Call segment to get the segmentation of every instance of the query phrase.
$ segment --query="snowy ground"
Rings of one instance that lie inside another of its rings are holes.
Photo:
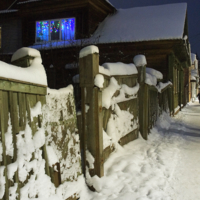
[[[165,114],[161,116],[156,125],[151,131],[148,141],[143,140],[141,137],[125,146],[123,148],[119,146],[116,150],[105,163],[105,176],[100,179],[97,177],[93,177],[94,186],[98,192],[91,192],[86,189],[86,187],[82,187],[80,200],[110,200],[114,199],[119,200],[146,200],[150,199],[157,200],[200,200],[200,134],[200,105],[196,102],[187,105],[176,117],[172,118],[169,117]]]

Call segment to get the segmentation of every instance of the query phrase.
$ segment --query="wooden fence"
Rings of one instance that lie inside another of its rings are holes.
[[[49,176],[56,187],[65,182],[75,180],[82,173],[81,166],[81,159],[79,151],[79,145],[81,145],[82,163],[83,171],[86,175],[88,167],[90,176],[98,175],[101,178],[104,174],[104,162],[117,145],[124,145],[133,140],[138,138],[139,131],[145,140],[148,138],[148,133],[155,123],[159,115],[164,111],[172,110],[172,100],[170,88],[166,87],[158,93],[157,87],[150,86],[145,83],[146,73],[146,66],[137,67],[136,72],[121,75],[111,74],[109,75],[100,71],[99,60],[99,55],[96,50],[80,58],[80,71],[81,103],[81,114],[76,115],[73,93],[71,86],[66,89],[56,90],[47,90],[46,86],[4,78],[0,78],[0,128],[1,132],[0,139],[0,148],[2,145],[2,157],[0,154],[0,176],[5,176],[5,191],[1,199],[9,200],[9,189],[17,184],[17,199],[20,199],[20,191],[29,181],[34,172],[33,170],[29,171],[23,180],[19,176],[20,172],[18,166],[14,173],[14,177],[8,177],[8,171],[13,164],[17,163],[19,150],[17,144],[17,137],[26,138],[26,129],[30,126],[32,138],[36,137],[39,129],[45,129],[44,135],[45,141],[37,150],[42,152],[42,159],[45,160],[45,174]],[[13,144],[13,154],[8,152],[6,139],[8,130],[12,131],[11,143]],[[109,87],[113,87],[113,83],[116,87],[110,96],[111,104],[105,105],[105,94]],[[50,162],[48,156],[49,149],[53,149],[58,159],[53,163]],[[38,113],[34,114],[34,108],[41,104],[42,111]],[[94,167],[90,166],[91,162],[86,155],[91,154],[94,159]],[[35,161],[35,153],[30,154],[28,162]],[[98,76],[103,80],[101,85],[94,83]],[[121,124],[127,127],[123,130],[120,129]],[[78,136],[77,123],[79,127],[80,141]],[[20,63],[29,63],[20,59]],[[75,195],[72,199],[78,197]],[[126,121],[122,120],[129,119]]]
[[[20,191],[19,193],[20,188],[24,186],[27,181],[29,177],[23,182],[19,181],[18,172],[16,170],[14,177],[14,181],[9,180],[7,175],[8,173],[8,166],[13,163],[17,161],[17,136],[20,131],[24,131],[27,123],[28,123],[32,130],[33,135],[36,133],[38,126],[41,127],[41,115],[39,115],[31,121],[31,108],[35,106],[39,100],[43,106],[44,102],[45,104],[46,86],[37,85],[35,84],[22,82],[10,79],[6,79],[1,77],[0,80],[0,119],[1,141],[3,149],[2,159],[0,163],[0,166],[4,167],[5,185],[5,193],[3,199],[9,200],[9,188],[15,185],[13,183],[18,183],[17,191],[18,195],[17,199],[20,199]],[[14,149],[13,150],[13,156],[7,152],[5,135],[8,129],[8,125],[9,119],[11,120],[12,130],[12,137],[13,141],[12,141]],[[45,153],[43,158],[47,159]],[[42,148],[45,150],[45,147]]]
[[[89,170],[91,175],[97,175],[101,178],[104,174],[104,169],[103,165],[105,161],[111,152],[114,147],[112,144],[104,149],[103,138],[103,130],[105,133],[108,129],[108,123],[112,116],[117,114],[116,112],[110,104],[107,108],[102,107],[102,94],[109,85],[111,80],[115,80],[118,85],[124,84],[130,88],[137,87],[137,74],[108,76],[99,72],[99,56],[98,52],[93,54],[90,54],[84,57],[80,58],[80,78],[82,110],[82,136],[81,140],[83,143],[83,152],[86,152],[86,149],[91,153],[95,161],[94,165],[94,169]],[[129,112],[133,116],[132,123],[137,123],[138,115],[138,100],[136,95],[132,98],[128,98],[122,102],[116,103],[116,106],[122,111]],[[123,145],[138,137],[138,129],[137,127],[130,131],[131,132],[126,132],[120,139],[119,137],[117,142]],[[104,83],[102,88],[97,87],[94,83],[95,75],[99,75],[103,76]],[[120,93],[118,88],[114,93],[113,97],[117,97]],[[87,159],[84,154],[85,163]],[[89,108],[87,111],[87,107]]]
[[[44,160],[44,177],[46,173],[49,176],[52,183],[57,187],[66,181],[70,182],[76,180],[81,173],[82,175],[80,151],[80,144],[77,126],[76,113],[73,94],[73,90],[72,85],[65,89],[61,89],[60,91],[47,89],[47,86],[41,85],[15,80],[0,77],[0,151],[0,199],[6,200],[13,199],[12,195],[15,195],[17,200],[25,199],[22,191],[34,176],[38,178],[34,170],[22,171],[26,168],[25,164],[30,167],[34,163],[41,161],[41,164]],[[54,163],[50,163],[50,153],[49,149],[53,151],[56,155],[57,159]],[[26,155],[27,157],[23,166],[19,166],[22,158],[19,153]],[[34,191],[34,196],[27,191],[25,195],[29,196],[30,195],[35,198],[39,197],[37,193],[39,191]],[[78,198],[78,194],[71,194],[72,196],[67,197],[68,200]],[[25,142],[20,145],[19,141]],[[20,62],[27,63],[25,62],[20,59]],[[14,169],[14,175],[11,173]],[[5,177],[5,185],[3,180]],[[42,145],[39,144],[42,140]],[[31,153],[29,152],[29,145]]]
[[[160,114],[164,111],[170,111],[170,103],[171,101],[170,96],[171,92],[169,86],[165,87],[159,92],[157,87],[148,85],[145,83],[146,73],[146,67],[144,66],[137,67],[138,74],[124,75],[106,75],[100,72],[99,59],[99,55],[96,50],[96,53],[89,53],[79,59],[81,96],[81,114],[79,117],[79,129],[82,129],[81,138],[83,157],[83,169],[85,173],[89,167],[89,162],[87,159],[86,152],[89,151],[94,158],[94,168],[89,170],[91,176],[97,175],[101,178],[104,174],[104,168],[103,166],[105,161],[114,149],[116,144],[111,142],[109,146],[105,147],[105,137],[107,137],[109,120],[111,120],[113,115],[117,118],[116,112],[113,105],[107,106],[109,107],[104,106],[104,91],[108,88],[112,81],[114,79],[118,85],[124,84],[131,88],[136,87],[139,83],[139,90],[135,97],[129,100],[127,99],[122,102],[117,102],[114,106],[118,106],[121,111],[129,111],[133,117],[132,121],[135,121],[136,127],[131,131],[125,133],[123,137],[119,138],[117,141],[121,146],[139,137],[138,136],[139,130],[144,139],[148,139],[148,134],[150,130],[155,124]],[[103,77],[103,86],[101,87],[95,84],[95,80],[98,74]],[[117,98],[120,93],[119,89],[113,93],[112,98]]]

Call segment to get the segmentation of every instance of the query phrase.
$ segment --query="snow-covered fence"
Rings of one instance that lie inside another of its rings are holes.
[[[94,46],[90,46],[81,50],[80,55],[80,60],[79,64],[80,72],[81,99],[82,117],[82,136],[81,140],[83,143],[83,151],[84,153],[83,158],[87,164],[85,164],[86,169],[90,167],[90,175],[98,175],[100,178],[104,173],[103,163],[114,147],[115,149],[119,144],[123,145],[137,138],[138,136],[138,104],[137,93],[139,89],[139,85],[137,82],[137,70],[134,64],[112,63],[106,63],[102,66],[99,66],[99,59],[98,48]],[[91,161],[85,153],[86,149],[90,158],[93,157],[94,167],[91,167]]]
[[[47,88],[46,103],[42,108],[43,120],[43,127],[46,132],[46,150],[48,159],[49,171],[49,175],[52,181],[55,185],[57,187],[68,182],[77,181],[78,177],[82,174],[81,163],[79,134],[78,133],[76,115],[76,111],[74,102],[73,89],[72,85],[70,85],[66,88],[64,88],[57,90]],[[70,191],[66,191],[65,193],[70,193]]]
[[[145,135],[142,136],[147,140],[147,136],[150,131],[150,130],[155,124],[160,114],[164,111],[169,112],[170,105],[169,103],[171,102],[170,95],[170,91],[172,83],[171,82],[163,83],[160,81],[163,79],[163,75],[158,71],[154,69],[150,68],[146,68],[145,71],[146,71],[145,75],[146,75],[144,84],[146,85],[142,87],[145,89],[143,90],[142,94],[147,97],[146,104],[142,103],[143,109],[148,111],[147,112],[148,119],[145,122],[144,119],[145,118],[143,115],[143,120],[144,124],[140,123],[140,126],[148,127],[145,131]],[[141,82],[140,85],[142,85]]]
[[[22,65],[24,68],[0,62],[0,142],[0,199],[7,200],[15,199],[19,200],[23,200],[31,198],[47,199],[50,197],[54,199],[76,199],[76,190],[70,188],[72,181],[76,181],[81,173],[79,138],[77,131],[75,108],[73,94],[73,89],[70,85],[68,88],[59,90],[60,91],[47,89],[47,83],[46,76],[39,51],[27,48],[23,48],[13,55],[12,60],[17,65]]]
[[[45,103],[46,87],[47,89],[46,75],[43,67],[41,64],[41,56],[35,55],[29,68],[22,68],[0,62],[0,108],[0,132],[1,130],[0,139],[0,199],[23,199],[24,195],[29,195],[24,193],[22,188],[25,188],[25,186],[31,178],[31,175],[37,175],[36,168],[41,164],[41,160],[34,154],[40,149],[44,148],[44,140],[45,135],[42,126],[42,119],[41,112],[32,109],[36,104],[38,109],[40,107]],[[16,53],[13,58],[17,58]]]

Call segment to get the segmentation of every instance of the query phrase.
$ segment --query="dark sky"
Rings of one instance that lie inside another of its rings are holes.
[[[200,0],[108,0],[117,8],[122,8],[139,7],[144,6],[157,5],[174,3],[178,3],[185,2],[187,3],[188,11],[187,10],[188,16],[189,36],[189,40],[191,44],[191,49],[192,53],[197,53],[200,58]]]

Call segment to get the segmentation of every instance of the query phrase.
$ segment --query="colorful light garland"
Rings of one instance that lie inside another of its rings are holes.
[[[50,38],[52,39],[50,40],[59,40],[59,39],[63,40],[70,39],[74,39],[75,31],[75,19],[73,18],[68,18],[64,19],[58,20],[40,21],[36,22],[36,35],[37,41],[49,41]],[[59,33],[61,30],[61,35]],[[49,34],[51,34],[51,35],[49,38]],[[61,36],[61,38],[59,37]]]

